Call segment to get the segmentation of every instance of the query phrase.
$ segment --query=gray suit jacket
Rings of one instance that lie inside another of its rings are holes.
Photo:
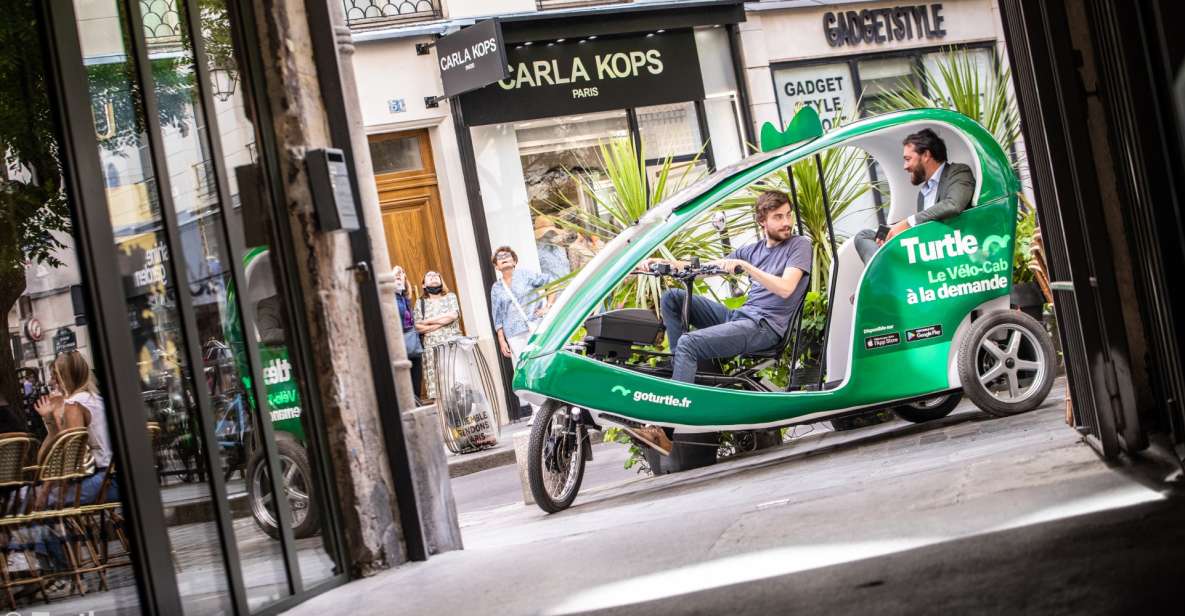
[[[947,161],[946,166],[939,181],[934,205],[921,211],[914,216],[917,224],[937,220],[947,219],[960,213],[969,207],[975,188],[975,179],[968,165]],[[923,208],[924,196],[919,192],[917,199],[918,209]]]

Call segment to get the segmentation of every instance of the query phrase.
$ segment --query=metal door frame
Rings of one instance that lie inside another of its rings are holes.
[[[112,436],[121,473],[124,507],[141,608],[146,614],[179,614],[182,606],[149,436],[138,382],[134,372],[117,368],[134,364],[134,352],[107,201],[75,11],[72,0],[34,2],[44,35],[50,97],[62,141],[61,156],[88,312],[92,317],[96,369],[106,398],[121,412],[112,414]],[[116,0],[120,9],[121,26],[128,33],[126,54],[140,98],[151,164],[157,185],[162,224],[171,257],[166,265],[175,290],[189,374],[197,400],[198,422],[206,444],[216,443],[212,405],[201,373],[202,359],[192,300],[185,288],[188,277],[173,198],[139,2],[135,0]],[[308,437],[323,520],[323,531],[332,541],[326,548],[339,570],[309,592],[303,587],[287,499],[277,498],[288,595],[261,608],[257,613],[276,613],[349,579],[343,572],[344,547],[333,496],[318,399],[304,387],[302,393],[312,428]],[[236,289],[246,289],[242,263],[244,248],[241,233],[231,232],[231,203],[199,23],[196,0],[178,0],[182,22],[192,48],[195,88],[202,110],[194,109],[196,121],[203,121],[221,207],[219,229],[231,265],[229,272]],[[227,493],[217,454],[207,447],[202,459],[210,478],[211,498],[231,603],[236,614],[250,614]],[[283,494],[273,429],[264,409],[266,398],[252,308],[240,293],[235,294],[247,351],[247,367],[257,405],[255,429],[268,464],[272,494]],[[298,376],[307,359],[307,335],[299,319],[290,319],[290,334]],[[235,0],[227,0],[228,16],[236,29],[235,48],[242,53],[242,14],[251,12]],[[257,122],[256,139],[262,146],[273,142]],[[293,296],[283,281],[276,282],[284,289],[289,313]],[[276,246],[282,259],[286,246]]]
[[[1003,0],[999,3],[1026,147],[1032,154],[1029,158],[1034,191],[1039,203],[1037,214],[1048,251],[1051,280],[1070,283],[1054,286],[1057,297],[1054,307],[1065,350],[1068,382],[1076,421],[1085,438],[1105,459],[1118,456],[1122,444],[1120,430],[1134,433],[1135,410],[1130,378],[1125,378],[1129,364],[1126,332],[1120,327],[1107,327],[1124,321],[1112,261],[1111,244],[1098,190],[1092,187],[1095,174],[1090,137],[1087,128],[1086,93],[1078,76],[1074,50],[1065,31],[1067,19],[1062,2],[1031,4],[1016,0]],[[1139,447],[1138,443],[1126,443],[1126,448]]]

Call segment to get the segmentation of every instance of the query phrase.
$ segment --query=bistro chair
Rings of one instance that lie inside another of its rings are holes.
[[[28,470],[39,444],[32,435],[25,433],[0,433],[0,540],[3,544],[0,554],[0,583],[10,606],[14,611],[17,607],[12,588],[35,584],[46,599],[43,579],[37,567],[37,559],[32,547],[20,529],[32,519],[23,512],[23,493],[28,491],[33,483]],[[17,571],[10,571],[8,560],[10,554],[24,557],[26,564],[27,575],[16,577]],[[10,550],[9,546],[15,542],[19,547]]]
[[[78,518],[88,551],[96,558],[95,568],[100,578],[100,590],[108,590],[107,569],[131,564],[130,552],[121,512],[122,503],[118,500],[108,501],[108,493],[110,486],[116,477],[114,460],[106,469],[96,502],[80,506]],[[108,538],[113,534],[118,541],[121,549],[114,554],[110,553],[110,542]],[[85,571],[93,570],[88,567]]]
[[[28,491],[24,506],[30,521],[48,525],[55,524],[68,561],[68,571],[41,572],[42,583],[60,577],[72,577],[73,588],[84,595],[82,573],[101,570],[94,547],[90,545],[83,533],[79,521],[82,512],[78,505],[81,499],[81,482],[75,481],[89,476],[87,467],[90,460],[87,428],[79,427],[59,432],[48,449],[42,455],[37,470],[36,481]],[[84,567],[80,562],[82,557],[80,543],[86,544],[89,563]]]

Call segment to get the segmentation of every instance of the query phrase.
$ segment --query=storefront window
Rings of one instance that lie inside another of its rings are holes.
[[[203,463],[208,444],[198,429],[194,370],[187,360],[176,293],[192,293],[217,311],[217,298],[226,292],[217,273],[220,264],[195,259],[190,284],[177,284],[170,274],[169,262],[177,257],[170,247],[162,219],[161,187],[149,157],[150,145],[142,128],[143,111],[119,10],[114,0],[76,0],[84,61],[87,65],[94,106],[113,110],[101,135],[99,154],[104,166],[113,169],[121,180],[107,191],[107,204],[121,270],[145,412],[158,463],[163,507],[179,522],[169,530],[172,553],[210,553],[202,566],[176,570],[182,588],[190,589],[185,604],[196,613],[230,613],[226,573],[222,560],[207,467]],[[186,213],[185,246],[197,252],[208,227],[203,218],[209,215],[209,191],[204,189],[200,150],[195,152],[198,129],[192,115],[189,69],[173,48],[168,56],[156,55],[152,66],[169,141],[183,147],[168,180]],[[216,365],[210,375],[215,383],[222,380]],[[219,318],[206,312],[205,325]],[[118,412],[140,412],[136,409],[122,409]]]
[[[853,116],[856,108],[857,94],[851,78],[851,69],[847,63],[837,63],[791,67],[778,69],[773,72],[779,110],[783,126],[787,125],[800,107],[807,105],[814,107],[819,114],[825,131],[842,123]]]
[[[462,115],[469,124],[490,247],[510,246],[516,251],[521,271],[537,272],[553,282],[587,265],[605,243],[634,222],[652,203],[718,167],[742,159],[745,151],[734,68],[726,30],[711,27],[540,42],[536,45],[522,44],[508,50],[513,78],[461,96]],[[631,68],[611,73],[585,70],[608,58],[649,58],[635,70]]]
[[[939,62],[948,51],[884,56],[862,56],[841,62],[788,65],[772,70],[781,123],[785,125],[792,119],[795,112],[804,105],[810,105],[819,112],[825,130],[841,123],[882,111],[887,96],[908,86],[928,88],[935,84],[924,83],[918,72],[920,68],[937,78],[939,74]],[[850,235],[864,228],[875,226],[879,220],[882,200],[878,192],[873,189],[852,205],[851,214],[836,226],[841,234]],[[965,49],[979,67],[979,79],[987,79],[993,63],[992,50],[984,48]],[[877,162],[869,161],[869,181],[876,187],[898,169],[883,169]],[[942,88],[941,79],[936,78],[937,86]]]
[[[703,141],[694,104],[689,102],[637,108],[638,123],[645,157],[649,161],[661,160],[667,157],[679,158],[698,155],[703,145]]]
[[[741,160],[745,155],[744,140],[736,95],[731,92],[721,95],[709,98],[703,102],[709,131],[713,160],[717,169],[725,167]]]
[[[984,48],[968,49],[962,51],[976,68],[981,87],[986,87],[991,77],[994,73],[994,59],[992,50]],[[941,67],[950,54],[939,52],[922,55],[921,61],[924,69],[928,74],[937,76],[941,74]],[[946,90],[942,79],[937,79],[935,84],[928,84],[928,86],[937,86],[943,90],[939,92],[929,92],[933,96],[950,97],[950,92]]]
[[[862,88],[861,107],[865,114],[878,109],[885,95],[899,91],[905,86],[910,84],[918,86],[914,59],[910,57],[896,57],[892,58],[864,60],[857,63]]]
[[[584,240],[576,248],[569,245],[578,241],[569,234],[558,234],[573,241],[554,246],[548,244],[557,234],[547,234],[545,227],[553,225],[549,217],[572,218],[566,214],[569,208],[580,208],[589,212],[597,212],[597,199],[581,188],[581,179],[588,181],[600,194],[608,195],[613,189],[599,152],[600,145],[630,137],[626,114],[624,110],[472,128],[491,246],[510,245],[517,251],[521,267],[537,272],[547,271],[552,278],[562,276],[587,262],[593,254]],[[564,259],[539,259],[540,250],[563,255]]]
[[[745,156],[745,140],[738,98],[735,67],[732,61],[732,54],[726,29],[721,27],[695,29],[695,37],[704,89],[704,110],[714,165],[718,169],[739,161]]]
[[[186,614],[215,614],[236,612],[230,589],[240,585],[245,594],[237,598],[253,612],[292,594],[293,580],[303,580],[306,588],[333,576],[334,562],[318,532],[320,502],[305,444],[310,433],[287,350],[290,345],[273,280],[257,271],[237,288],[235,270],[251,266],[240,259],[240,190],[260,191],[257,181],[240,187],[234,170],[255,164],[254,130],[244,108],[241,89],[221,87],[239,78],[225,4],[217,0],[203,3],[200,15],[187,15],[184,5],[162,18],[160,3],[135,3],[130,16],[116,0],[75,0],[74,7],[91,105],[94,133],[106,194],[80,208],[86,218],[110,223],[115,245],[94,247],[95,252],[113,250],[123,289],[106,289],[126,302],[134,363],[112,368],[136,372],[141,403],[114,409],[123,423],[143,421],[151,442],[168,545],[148,547],[172,554],[173,570],[150,572],[164,585],[175,581]],[[273,498],[264,436],[269,424],[275,433],[275,463],[286,487],[285,498]],[[291,515],[294,536],[301,540],[287,550],[277,526],[282,510]],[[205,67],[187,34],[190,18],[205,50]],[[249,304],[259,315],[256,330],[247,330],[243,309]],[[247,253],[257,264],[267,264],[266,246]],[[248,348],[256,343],[262,365],[252,365]],[[146,54],[146,68],[136,60],[136,51]],[[252,233],[265,225],[251,220]]]

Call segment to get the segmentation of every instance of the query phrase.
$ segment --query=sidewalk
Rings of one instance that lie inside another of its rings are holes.
[[[526,418],[502,426],[498,442],[494,447],[476,452],[463,454],[454,454],[446,449],[446,457],[448,464],[450,478],[455,478],[502,466],[515,464],[513,440],[513,433],[528,429]]]

